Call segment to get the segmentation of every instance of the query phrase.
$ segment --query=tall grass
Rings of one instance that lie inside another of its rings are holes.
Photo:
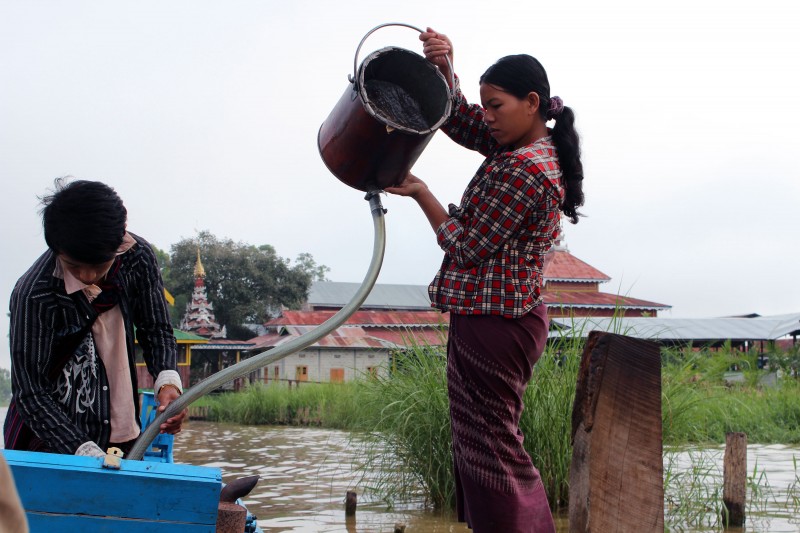
[[[681,352],[665,349],[662,376],[662,413],[665,444],[675,445],[689,443],[723,443],[727,432],[746,432],[750,443],[800,443],[800,380],[785,376],[774,384],[764,380],[768,373],[757,369],[755,353],[745,353],[729,350],[710,352],[706,350]],[[735,366],[741,370],[742,381],[731,381],[730,369]]]
[[[396,356],[390,374],[343,384],[305,384],[293,391],[282,385],[253,386],[240,393],[220,395],[210,401],[212,418],[248,424],[293,424],[308,418],[326,427],[352,430],[363,445],[360,466],[364,473],[363,486],[388,501],[416,499],[420,495],[435,507],[453,507],[454,486],[446,379],[446,361],[443,349],[419,346]],[[670,349],[662,351],[662,412],[664,444],[724,444],[726,432],[745,431],[751,443],[800,443],[800,381],[787,377],[770,386],[763,383],[764,372],[757,369],[756,354],[724,350],[719,351]],[[567,505],[569,469],[571,458],[571,416],[583,340],[562,338],[551,342],[535,368],[524,398],[525,406],[520,423],[526,448],[542,476],[553,510]],[[692,483],[673,474],[668,482],[681,484],[683,492],[674,493],[684,506],[694,498],[692,490],[705,490],[705,477],[702,464],[693,469]],[[734,365],[743,372],[743,381],[730,383],[730,370]],[[716,493],[703,495],[702,501],[714,500]]]
[[[571,415],[574,401],[576,380],[580,364],[580,342],[564,338],[556,341],[547,348],[534,368],[533,375],[524,396],[525,407],[520,422],[520,427],[525,437],[524,444],[534,464],[539,470],[552,508],[556,509],[567,505],[569,493],[568,480],[572,453],[571,434]]]
[[[259,425],[272,425],[313,423],[332,428],[347,429],[354,426],[358,417],[358,407],[357,388],[348,384],[320,384],[308,383],[291,390],[283,383],[267,384],[257,384],[249,386],[240,392],[219,394],[208,398],[209,412],[209,419],[217,421],[230,421],[242,424]]]
[[[445,358],[440,350],[416,346],[408,352],[396,356],[391,376],[362,381],[358,387],[362,415],[356,428],[364,431],[360,437],[364,445],[364,460],[361,467],[364,472],[381,473],[369,477],[374,481],[368,488],[378,493],[389,503],[397,499],[406,499],[421,492],[434,507],[454,507],[454,487]]]
[[[665,531],[708,530],[718,530],[726,527],[727,513],[723,501],[722,451],[692,450],[684,451],[674,449],[666,452],[664,457],[665,525]],[[794,458],[794,481],[785,487],[773,486],[768,479],[767,473],[756,464],[747,477],[746,513],[748,530],[768,531],[770,514],[776,517],[776,511],[786,517],[800,516],[800,474],[796,458]]]

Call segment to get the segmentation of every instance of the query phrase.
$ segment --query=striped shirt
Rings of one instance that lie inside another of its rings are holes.
[[[445,255],[441,268],[428,288],[433,307],[459,314],[481,314],[500,315],[511,318],[522,317],[541,302],[543,258],[558,235],[561,205],[564,197],[557,153],[551,137],[544,137],[527,146],[514,150],[497,144],[483,120],[484,110],[479,105],[468,104],[461,91],[457,89],[454,113],[443,129],[449,137],[464,147],[481,153],[485,158],[463,195],[459,206],[449,205],[450,218],[437,228],[437,240]]]
[[[91,331],[84,336],[62,369],[57,368],[56,347],[68,336],[82,330],[97,317],[97,313],[82,291],[67,295],[63,279],[55,276],[57,256],[51,251],[46,251],[18,281],[11,295],[10,341],[12,364],[12,385],[15,405],[27,426],[56,453],[73,453],[84,443],[94,441],[104,450],[109,442],[111,413],[108,377]],[[163,284],[154,251],[144,239],[131,234],[138,243],[119,257],[122,292],[119,302],[126,335],[127,355],[138,424],[138,392],[134,354],[134,326],[149,371],[154,377],[163,371],[176,369],[177,348],[163,293]]]

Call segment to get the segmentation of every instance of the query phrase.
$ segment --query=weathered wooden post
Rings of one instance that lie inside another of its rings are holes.
[[[744,432],[726,433],[726,447],[724,455],[723,474],[723,501],[725,508],[722,519],[727,526],[743,526],[745,521],[746,488],[747,472],[747,436]]]
[[[355,516],[357,508],[357,493],[353,491],[347,491],[346,495],[345,504],[345,516]]]
[[[662,447],[660,347],[657,343],[604,332],[592,331],[589,336],[583,354],[578,378],[572,424],[573,453],[570,472],[569,511],[569,531],[598,533],[621,532],[664,532],[664,503]]]
[[[247,509],[233,502],[220,501],[218,505],[218,512],[215,533],[239,533],[244,530],[247,518]]]

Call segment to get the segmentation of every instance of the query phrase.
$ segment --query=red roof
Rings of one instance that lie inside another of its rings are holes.
[[[324,348],[387,348],[386,343],[382,342],[382,339],[367,333],[360,327],[342,327],[335,330],[309,346]],[[257,337],[247,342],[255,344],[249,350],[260,351],[279,346],[315,329],[315,327],[303,326],[287,326],[282,334],[269,334]]]
[[[541,295],[545,303],[549,306],[555,307],[562,306],[577,308],[583,307],[588,308],[613,308],[617,307],[630,309],[665,310],[671,308],[668,305],[652,302],[635,298],[600,292],[566,291],[556,291],[552,292],[542,291]]]
[[[573,281],[586,282],[606,282],[610,280],[610,277],[588,264],[575,257],[566,250],[560,249],[553,249],[545,256],[543,274],[545,280]]]
[[[356,325],[367,327],[386,327],[435,326],[448,323],[448,315],[437,310],[429,311],[356,311],[346,322],[347,326]],[[333,316],[337,311],[294,311],[288,310],[282,312],[282,316],[266,322],[264,326],[296,325],[317,325],[321,324]]]

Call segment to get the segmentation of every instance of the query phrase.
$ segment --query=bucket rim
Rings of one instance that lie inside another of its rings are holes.
[[[392,129],[419,135],[427,135],[435,132],[448,120],[452,112],[453,102],[451,92],[446,79],[440,70],[421,55],[411,50],[396,46],[387,46],[374,51],[365,57],[358,68],[356,85],[354,88],[358,93],[362,106],[369,115]],[[431,71],[439,78],[444,85],[447,97],[443,114],[432,126],[424,130],[417,130],[399,123],[377,113],[370,104],[366,94],[365,83],[365,66],[371,61],[380,56],[395,51],[410,54],[430,66]]]

